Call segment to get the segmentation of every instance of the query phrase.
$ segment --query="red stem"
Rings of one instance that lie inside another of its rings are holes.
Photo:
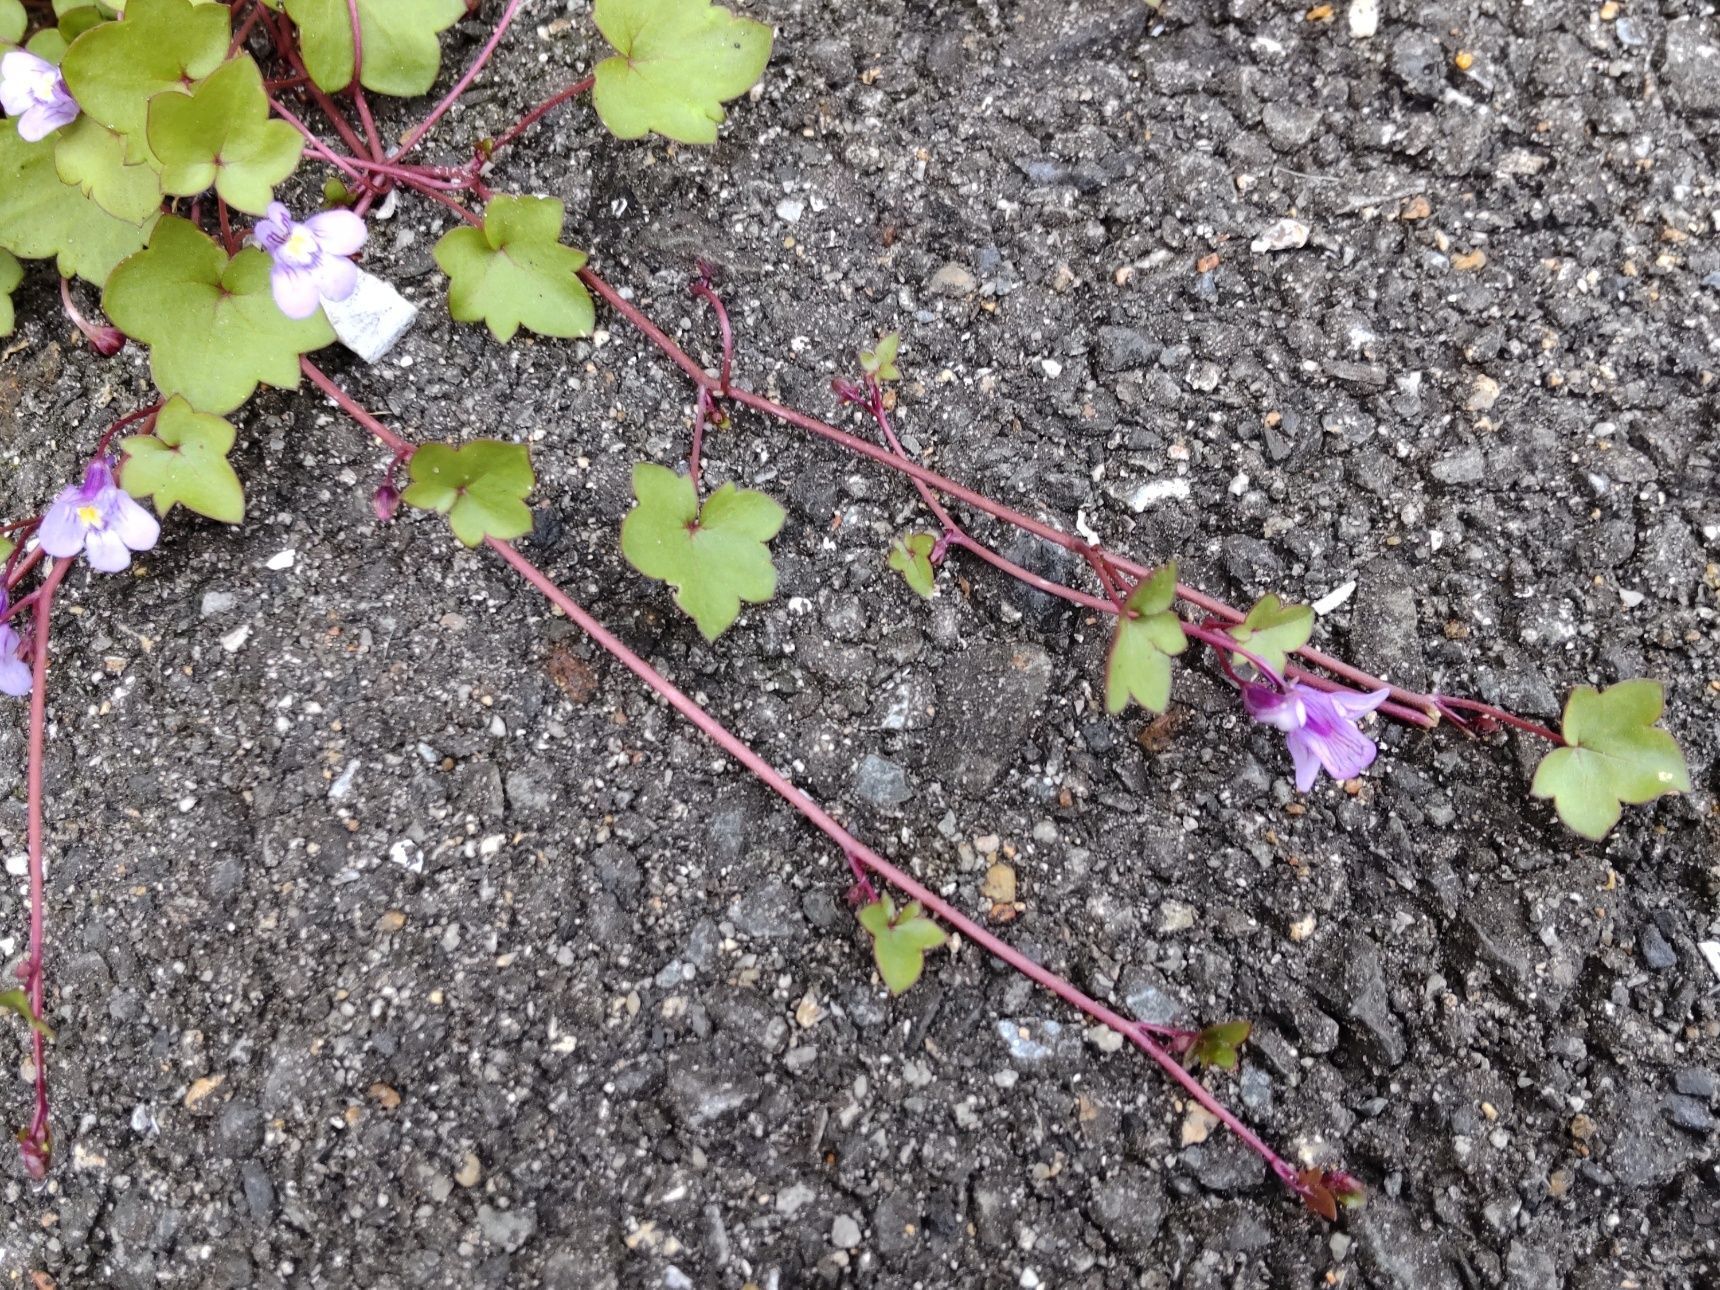
[[[701,277],[693,282],[691,289],[692,294],[708,303],[714,312],[718,323],[721,342],[721,358],[720,377],[715,393],[719,396],[726,396],[730,389],[734,348],[734,337],[730,319],[724,303],[705,278]]]
[[[813,417],[743,388],[732,388],[727,394],[733,401],[834,443],[935,489],[1003,522],[1026,531],[1085,558],[1092,550],[1118,569],[1137,577],[1151,576],[1151,568],[1084,541],[989,498],[969,488]],[[589,267],[579,271],[583,280],[647,337],[695,382],[716,391],[719,384],[676,343]],[[1305,648],[1297,652],[1309,662],[1370,690],[1387,688],[1395,701],[1437,718],[1432,697],[1398,687],[1319,652]],[[1238,623],[1245,616],[1241,611],[1180,582],[1176,589],[1179,597],[1225,620]]]
[[[1566,746],[1567,742],[1561,734],[1539,724],[1516,716],[1502,709],[1479,701],[1436,695],[1432,697],[1436,706],[1475,713],[1510,726],[1559,746]],[[1447,713],[1455,719],[1455,714]]]
[[[523,0],[509,0],[494,30],[475,60],[450,90],[421,123],[407,132],[391,155],[391,160],[399,160],[417,144],[466,91],[485,66],[514,20]]]
[[[588,76],[554,95],[529,112],[492,143],[489,150],[491,155],[508,145],[559,105],[590,90],[595,82],[594,76]]]
[[[848,857],[926,908],[969,940],[1144,1052],[1197,1102],[1260,1155],[1283,1184],[1304,1198],[1308,1192],[1292,1166],[1222,1104],[1143,1028],[1083,993],[1074,985],[1007,944],[861,842],[815,802],[576,603],[545,574],[510,545],[492,538],[487,544],[576,625],[722,749],[831,839]]]
[[[355,401],[308,358],[301,358],[301,371],[345,413],[396,453],[398,457],[410,456],[416,446],[391,430]]]
[[[45,1002],[44,960],[45,946],[44,797],[47,671],[51,612],[54,594],[74,562],[56,561],[35,598],[32,646],[32,683],[28,727],[27,803],[27,836],[30,908],[28,953],[22,974],[32,1010],[37,1018],[43,1018]],[[32,1030],[32,1051],[35,1070],[35,1102],[33,1118],[23,1142],[27,1165],[45,1170],[50,1149],[48,1088],[45,1038],[39,1030]]]

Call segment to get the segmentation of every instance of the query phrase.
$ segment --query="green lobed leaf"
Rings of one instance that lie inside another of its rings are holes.
[[[947,933],[922,912],[919,902],[911,902],[898,913],[890,896],[885,893],[876,901],[861,908],[857,916],[862,926],[872,938],[874,957],[881,976],[892,995],[901,995],[922,976],[925,952],[947,944]]]
[[[1571,693],[1564,710],[1561,732],[1568,745],[1549,752],[1537,767],[1530,792],[1537,798],[1551,798],[1561,820],[1576,833],[1598,842],[1621,818],[1623,804],[1643,804],[1666,794],[1691,791],[1691,783],[1684,757],[1670,734],[1656,726],[1664,709],[1664,687],[1655,680],[1632,679],[1601,690],[1581,685]]]
[[[98,24],[75,39],[66,51],[61,65],[68,87],[86,113],[126,138],[129,157],[136,162],[148,156],[146,130],[150,99],[163,92],[186,93],[188,85],[211,74],[226,58],[230,32],[230,12],[224,4],[194,4],[189,0],[130,0],[124,21]]]
[[[881,382],[899,380],[901,375],[897,362],[900,344],[900,334],[892,330],[881,337],[875,349],[861,351],[861,367]]]
[[[450,278],[449,303],[452,317],[459,322],[486,322],[496,339],[506,344],[522,325],[539,334],[565,338],[589,335],[595,324],[594,308],[586,288],[577,275],[588,259],[583,253],[558,243],[566,207],[551,197],[498,197],[489,202],[482,230],[468,226],[452,229],[434,248],[436,262]]]
[[[1126,613],[1119,615],[1107,663],[1106,682],[1106,708],[1112,715],[1122,712],[1131,698],[1154,713],[1162,713],[1168,705],[1171,686],[1170,658],[1186,649],[1187,640],[1180,619],[1169,609],[1175,597],[1177,570],[1173,561],[1142,581],[1125,601]]]
[[[888,559],[889,567],[901,574],[909,587],[923,598],[931,598],[935,591],[935,570],[930,557],[936,545],[936,538],[930,533],[916,532],[894,541]]]
[[[765,603],[775,594],[776,574],[767,543],[777,535],[786,517],[782,508],[766,495],[724,483],[700,509],[692,481],[662,466],[640,462],[632,473],[637,504],[622,523],[621,544],[624,557],[640,572],[673,585],[677,605],[694,619],[707,641],[713,641],[735,621],[742,602]]]
[[[169,194],[186,197],[200,193],[213,184],[218,194],[233,208],[256,215],[264,214],[273,198],[273,187],[294,172],[305,145],[299,131],[285,121],[270,119],[269,102],[260,71],[250,55],[242,55],[222,65],[186,95],[162,94],[150,101],[147,140],[162,167],[161,186]]]
[[[15,327],[15,315],[11,295],[23,279],[23,268],[19,261],[9,252],[0,249],[0,337],[9,336]],[[1,558],[6,553],[0,553]]]
[[[163,195],[160,173],[148,160],[131,161],[124,137],[85,114],[55,135],[55,171],[62,181],[75,187],[113,217],[140,225],[159,209]]]
[[[1311,606],[1285,604],[1273,593],[1264,596],[1252,606],[1242,622],[1224,629],[1234,640],[1267,663],[1282,677],[1290,653],[1306,645],[1312,634],[1315,616]],[[1242,655],[1232,655],[1232,666],[1241,667],[1249,662]]]
[[[611,132],[621,139],[636,139],[651,131],[686,144],[714,143],[725,114],[721,104],[749,91],[762,74],[771,53],[772,31],[767,25],[737,16],[704,0],[595,0],[593,20],[617,53],[597,64],[592,105]]]
[[[152,498],[158,514],[165,517],[177,503],[211,519],[235,525],[243,521],[245,510],[244,488],[227,458],[235,439],[234,427],[221,417],[195,412],[182,396],[173,396],[158,415],[153,435],[131,436],[120,445],[125,456],[120,481],[126,492],[139,499]]]
[[[56,170],[54,137],[28,144],[17,137],[15,121],[0,122],[0,247],[25,260],[55,257],[62,277],[78,276],[100,286],[121,260],[144,247],[159,216],[154,214],[140,224],[118,219],[84,196],[79,187],[62,182]]]
[[[18,44],[22,42],[28,24],[27,15],[20,0],[0,0],[0,44]]]
[[[410,484],[400,496],[406,504],[446,514],[454,534],[465,546],[474,547],[490,536],[506,542],[531,532],[533,515],[524,500],[536,484],[527,449],[523,445],[493,441],[479,441],[456,448],[446,444],[430,443],[416,449],[409,463]]]
[[[158,389],[166,396],[181,394],[196,409],[224,416],[245,402],[261,382],[284,390],[298,387],[300,355],[333,343],[335,336],[321,310],[304,321],[287,319],[271,296],[269,257],[257,248],[246,248],[230,259],[222,248],[185,219],[163,216],[146,248],[119,265],[108,280],[102,305],[110,320],[126,334],[150,346],[151,371]]]
[[[414,97],[427,93],[434,83],[442,62],[438,35],[467,14],[466,0],[357,0],[362,46],[361,82],[366,89],[396,97]],[[285,9],[298,28],[305,64],[316,85],[331,93],[346,89],[353,80],[354,49],[350,11],[346,0],[286,0]]]
[[[15,549],[15,543],[10,539],[0,535],[0,561],[3,561],[10,556]]]
[[[20,1016],[32,1030],[50,1039],[54,1037],[54,1031],[40,1018],[32,1007],[25,991],[17,988],[0,991],[0,1011],[11,1011]]]
[[[1234,1020],[1205,1027],[1195,1038],[1187,1053],[1188,1064],[1234,1071],[1239,1065],[1241,1047],[1252,1033],[1252,1023],[1245,1020]]]

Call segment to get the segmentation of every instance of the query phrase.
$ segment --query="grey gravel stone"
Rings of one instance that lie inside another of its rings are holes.
[[[853,788],[855,795],[871,806],[882,809],[896,806],[910,800],[913,795],[903,768],[886,758],[873,754],[869,754],[862,758],[855,770]]]

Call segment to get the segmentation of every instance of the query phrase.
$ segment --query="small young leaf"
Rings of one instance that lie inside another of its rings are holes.
[[[55,137],[28,144],[18,137],[15,120],[0,121],[0,247],[23,259],[57,258],[57,267],[63,277],[78,276],[100,286],[119,262],[145,245],[159,216],[153,214],[141,224],[120,220],[89,200],[79,187],[62,182],[55,168]]]
[[[0,561],[3,561],[9,557],[15,549],[15,543],[9,538],[0,535]]]
[[[24,990],[15,988],[0,992],[0,1011],[10,1011],[19,1015],[32,1030],[52,1040],[54,1032],[34,1011]]]
[[[773,34],[768,26],[733,14],[704,0],[595,0],[593,21],[618,54],[597,64],[592,104],[608,129],[620,139],[638,139],[650,131],[689,144],[714,143],[725,114],[721,104],[745,93],[758,81],[769,59]]]
[[[469,548],[490,537],[505,541],[526,535],[533,527],[532,512],[524,500],[536,484],[527,449],[523,445],[493,441],[478,441],[459,448],[437,443],[423,445],[413,455],[408,466],[412,482],[400,496],[409,505],[446,514],[455,536]]]
[[[918,902],[911,902],[898,913],[890,896],[885,893],[876,901],[861,908],[857,915],[862,927],[872,936],[875,961],[881,976],[892,995],[900,995],[912,986],[922,974],[925,953],[947,943],[947,934],[924,914]]]
[[[21,44],[27,27],[27,15],[20,0],[0,0],[0,44]]]
[[[1337,1198],[1326,1184],[1324,1172],[1313,1167],[1299,1171],[1297,1176],[1302,1188],[1302,1199],[1308,1209],[1329,1222],[1336,1221],[1338,1209]]]
[[[1239,1050],[1251,1034],[1252,1023],[1244,1019],[1210,1025],[1198,1033],[1187,1052],[1187,1063],[1226,1070],[1235,1070],[1239,1063]]]
[[[937,541],[930,533],[916,532],[894,541],[888,559],[889,568],[899,572],[912,590],[923,598],[931,598],[935,591],[935,571],[930,558]]]
[[[1561,732],[1568,746],[1549,751],[1537,768],[1531,788],[1533,797],[1552,798],[1559,818],[1576,833],[1600,841],[1620,819],[1623,804],[1643,804],[1665,794],[1691,791],[1691,782],[1683,756],[1671,735],[1656,726],[1664,707],[1664,689],[1658,681],[1637,679],[1624,681],[1600,691],[1586,685],[1575,688],[1565,706]]]
[[[159,172],[146,160],[130,161],[125,138],[86,114],[57,133],[54,156],[57,175],[64,183],[73,185],[110,215],[139,226],[160,208],[163,192]]]
[[[19,261],[9,252],[0,249],[0,337],[10,336],[15,324],[15,317],[11,294],[23,279],[23,268]]]
[[[551,197],[498,197],[489,202],[482,231],[469,225],[455,228],[442,238],[433,251],[438,264],[450,278],[450,314],[459,322],[486,321],[497,340],[506,344],[522,325],[540,334],[564,338],[588,335],[595,326],[594,308],[586,288],[577,275],[588,259],[583,253],[558,243],[566,207]]]
[[[414,97],[427,93],[434,83],[441,64],[438,35],[467,14],[466,0],[358,0],[362,49],[361,83],[369,90],[394,97]],[[307,69],[318,86],[331,93],[346,89],[353,79],[354,51],[350,11],[346,0],[286,0],[285,9],[298,28]]]
[[[243,521],[245,507],[243,486],[227,458],[236,436],[233,425],[219,417],[195,412],[181,395],[167,401],[158,416],[154,434],[129,437],[120,445],[126,457],[121,474],[122,487],[136,499],[153,498],[158,515],[166,516],[176,503],[214,520],[235,525]]]
[[[139,162],[149,155],[145,135],[150,99],[163,92],[185,93],[190,84],[210,74],[225,60],[230,34],[230,12],[224,4],[195,4],[190,0],[128,0],[124,21],[101,23],[84,32],[67,48],[61,67],[69,89],[85,113],[126,138],[129,158]]]
[[[1225,629],[1234,640],[1267,663],[1281,678],[1288,663],[1288,654],[1306,645],[1312,634],[1315,614],[1310,606],[1282,604],[1277,595],[1268,594],[1253,604],[1242,622]],[[1242,655],[1232,655],[1232,667],[1249,665]]]
[[[883,335],[874,350],[862,350],[861,361],[863,369],[881,382],[899,380],[901,375],[897,362],[900,343],[900,334],[893,331]]]
[[[273,188],[295,170],[305,145],[299,131],[285,121],[270,119],[267,95],[258,66],[247,54],[223,64],[188,95],[157,95],[148,108],[148,141],[163,168],[160,183],[165,192],[178,196],[197,195],[213,184],[218,194],[232,207],[253,214],[264,214],[273,198]]]
[[[1187,641],[1180,619],[1169,609],[1175,597],[1177,571],[1174,562],[1164,566],[1136,587],[1125,603],[1126,613],[1119,615],[1107,665],[1106,684],[1106,707],[1112,715],[1122,712],[1132,698],[1151,711],[1161,714],[1168,706],[1171,684],[1170,658],[1184,651]]]
[[[181,394],[198,410],[224,415],[245,403],[260,382],[285,390],[298,387],[300,355],[333,343],[334,334],[321,310],[306,320],[289,320],[272,298],[269,257],[256,248],[246,248],[232,258],[188,220],[164,216],[145,250],[127,259],[109,277],[102,305],[110,320],[126,334],[150,346],[151,372],[163,395]]]
[[[706,640],[713,641],[737,619],[742,601],[761,604],[775,594],[776,574],[767,543],[777,535],[786,517],[782,508],[766,495],[725,483],[700,508],[691,480],[649,462],[634,467],[633,486],[638,503],[622,523],[621,544],[624,556],[639,572],[674,586],[677,605],[694,619]]]

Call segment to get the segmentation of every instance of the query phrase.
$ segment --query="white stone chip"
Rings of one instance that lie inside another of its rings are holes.
[[[1720,980],[1720,941],[1703,941],[1698,943],[1698,947],[1708,965],[1716,978]]]
[[[1343,605],[1357,589],[1356,580],[1349,580],[1314,602],[1312,607],[1316,614],[1322,616],[1328,615]]]
[[[413,324],[419,310],[388,282],[360,269],[355,290],[347,300],[339,302],[323,300],[324,311],[341,343],[368,364],[375,364],[389,353]]]
[[[296,549],[289,548],[271,557],[264,566],[270,571],[284,571],[292,568],[296,560]]]
[[[1277,221],[1265,228],[1250,244],[1251,252],[1261,254],[1301,248],[1306,245],[1311,232],[1311,226],[1297,219],[1285,218]]]
[[[1358,39],[1366,39],[1375,35],[1378,29],[1379,19],[1379,0],[1351,0],[1348,11],[1348,22],[1351,36]]]

